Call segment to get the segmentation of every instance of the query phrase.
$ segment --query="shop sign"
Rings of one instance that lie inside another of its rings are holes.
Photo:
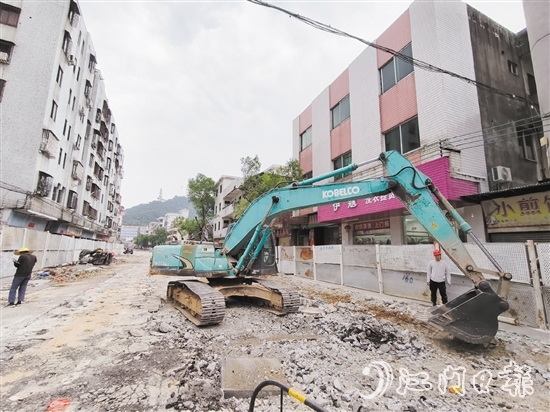
[[[69,225],[67,229],[67,235],[71,236],[80,237],[82,236],[82,229],[71,225]]]
[[[395,195],[392,193],[386,194],[388,195],[375,196],[371,198],[364,199],[358,200],[352,200],[345,203],[334,203],[332,206],[335,213],[342,207],[349,209],[356,208],[361,201],[366,205],[374,204],[378,202],[384,202],[388,200],[395,199]]]
[[[547,226],[550,225],[550,191],[536,193],[504,198],[500,198],[484,201],[482,201],[482,206],[486,220],[487,228],[520,227]]]
[[[377,220],[372,220],[367,222],[354,224],[354,231],[372,230],[381,229],[389,229],[390,227],[390,219],[381,219]]]

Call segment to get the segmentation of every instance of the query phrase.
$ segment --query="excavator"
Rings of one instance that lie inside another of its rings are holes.
[[[405,157],[397,151],[386,151],[376,159],[360,163],[355,163],[322,175],[274,189],[252,202],[240,219],[229,228],[223,245],[205,244],[162,245],[154,247],[150,273],[174,275],[184,278],[168,282],[167,299],[197,326],[219,324],[225,316],[225,299],[231,297],[247,297],[279,315],[297,312],[300,300],[297,291],[261,277],[277,273],[276,256],[271,226],[276,217],[295,210],[393,193],[421,223],[456,265],[473,283],[472,289],[445,304],[431,310],[426,323],[430,328],[448,333],[463,341],[476,344],[490,343],[498,330],[498,316],[510,308],[507,299],[512,275],[505,272],[474,234],[470,226],[443,196],[430,179],[420,171]],[[380,161],[384,168],[384,176],[368,180],[345,182],[323,182],[336,176],[351,172],[374,161]],[[497,270],[482,269],[477,266],[457,234],[456,228],[463,230],[478,246]],[[495,291],[484,275],[498,276],[498,284]]]

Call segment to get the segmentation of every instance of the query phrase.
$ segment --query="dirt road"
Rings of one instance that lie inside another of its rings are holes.
[[[162,411],[166,410],[213,411],[248,411],[249,399],[223,399],[220,379],[221,361],[224,357],[261,357],[279,359],[287,382],[330,411],[377,411],[381,410],[458,411],[521,409],[534,411],[545,410],[548,404],[550,344],[512,333],[498,332],[498,345],[489,348],[467,345],[428,331],[414,320],[417,313],[427,310],[423,305],[383,302],[365,297],[364,292],[325,285],[318,286],[306,279],[283,275],[277,280],[299,288],[306,308],[305,312],[279,317],[237,301],[227,302],[226,317],[220,325],[198,329],[164,301],[168,279],[161,276],[147,276],[150,253],[137,251],[134,255],[121,256],[117,264],[98,270],[81,271],[78,277],[73,276],[78,267],[73,267],[64,275],[34,280],[25,304],[14,308],[5,308],[8,284],[2,284],[0,365],[2,370],[0,405],[2,411],[47,411],[64,402],[65,411]],[[255,411],[279,410],[279,398],[259,399]],[[311,410],[286,396],[284,411],[304,411]],[[449,387],[455,381],[461,382],[462,394],[450,394]],[[385,373],[386,385],[381,385],[377,372]]]

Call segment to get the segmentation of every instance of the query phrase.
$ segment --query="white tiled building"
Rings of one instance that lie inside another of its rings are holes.
[[[106,94],[104,82],[97,67],[96,52],[83,20],[78,2],[73,0],[61,1],[38,1],[7,0],[0,2],[0,95],[2,118],[1,139],[0,194],[1,224],[95,239],[106,240],[116,238],[121,221],[121,184],[124,154],[119,139],[119,134]]]

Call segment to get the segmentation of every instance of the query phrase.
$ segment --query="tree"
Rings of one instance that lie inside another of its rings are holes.
[[[199,173],[196,178],[188,180],[188,198],[193,205],[197,214],[198,224],[200,228],[205,228],[208,222],[215,216],[214,211],[216,191],[217,189],[214,180],[204,175]]]
[[[241,170],[245,179],[250,177],[259,173],[261,168],[261,164],[257,155],[253,158],[248,156],[240,159],[241,163]]]
[[[177,229],[182,238],[186,235],[188,235],[189,239],[196,240],[201,240],[201,228],[197,219],[186,219],[182,217],[177,217],[173,223],[173,227]]]
[[[136,246],[142,248],[147,248],[149,245],[149,237],[148,235],[140,234],[136,236],[133,241]]]
[[[248,177],[244,174],[245,180],[240,187],[243,193],[243,199],[235,206],[235,215],[238,219],[246,210],[246,209],[253,201],[276,187],[280,187],[295,181],[303,180],[302,171],[298,161],[294,159],[290,159],[283,166],[272,172],[257,173]],[[251,158],[249,157],[241,159],[243,166],[243,175],[245,170],[251,170],[251,167],[245,168],[244,163]],[[252,163],[260,165],[257,155]]]
[[[167,239],[168,237],[168,233],[166,229],[162,228],[157,228],[149,237],[149,241],[152,247],[159,245],[166,244]]]

